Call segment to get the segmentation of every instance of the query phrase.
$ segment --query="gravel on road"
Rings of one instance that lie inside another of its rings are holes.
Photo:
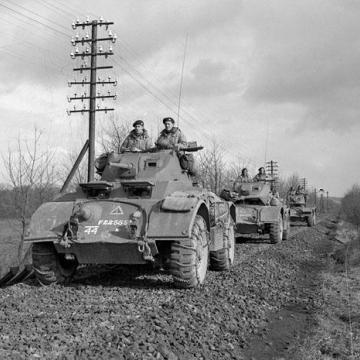
[[[252,337],[260,332],[269,321],[271,314],[290,302],[314,303],[315,299],[310,299],[298,291],[299,273],[306,271],[306,263],[320,261],[319,250],[325,244],[330,247],[331,242],[324,231],[319,231],[320,225],[313,228],[300,228],[292,238],[277,245],[255,242],[237,243],[235,265],[230,272],[209,272],[204,286],[198,289],[183,290],[174,288],[170,276],[164,272],[148,271],[144,274],[140,269],[107,269],[98,267],[81,269],[73,281],[67,285],[38,286],[32,281],[0,289],[0,358],[15,359],[207,359],[240,359],[244,357]]]

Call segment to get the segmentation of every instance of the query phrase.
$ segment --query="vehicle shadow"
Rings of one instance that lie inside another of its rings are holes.
[[[64,285],[69,287],[88,286],[116,287],[123,288],[161,289],[173,289],[174,287],[173,281],[171,275],[165,270],[146,265],[126,266],[121,265],[115,266],[101,266],[88,266],[78,271],[70,282]]]
[[[250,234],[252,235],[240,235],[236,236],[236,243],[239,244],[271,244],[270,240],[268,235],[256,235]]]

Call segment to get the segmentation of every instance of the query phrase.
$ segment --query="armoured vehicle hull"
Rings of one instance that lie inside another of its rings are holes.
[[[289,219],[289,209],[277,198],[273,196],[269,184],[264,181],[249,183],[243,183],[238,192],[223,192],[222,197],[234,202],[236,209],[236,219],[235,232],[237,236],[255,234],[263,235],[268,234],[272,243],[277,243],[288,238],[290,230]]]
[[[194,186],[187,170],[180,167],[178,153],[170,149],[156,152],[109,154],[100,172],[102,176],[100,181],[81,184],[76,192],[67,194],[51,202],[43,204],[34,214],[31,220],[28,241],[33,243],[33,261],[35,273],[39,281],[44,284],[69,280],[79,264],[143,264],[150,263],[169,268],[176,285],[182,287],[196,287],[204,282],[208,265],[216,270],[228,270],[234,261],[234,235],[235,209],[233,204],[222,200],[213,193]]]

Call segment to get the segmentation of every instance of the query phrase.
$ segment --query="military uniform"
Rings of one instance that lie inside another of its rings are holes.
[[[260,181],[265,181],[266,179],[266,174],[258,174],[254,177],[253,181],[257,182]]]
[[[233,186],[233,190],[237,192],[241,189],[241,184],[243,183],[247,183],[252,182],[252,181],[249,176],[239,176],[234,182]]]
[[[120,152],[128,151],[132,151],[135,147],[139,150],[146,150],[150,148],[151,148],[151,141],[148,134],[147,130],[144,129],[142,133],[137,134],[135,130],[134,128],[126,138],[123,143],[120,149]]]
[[[178,144],[182,144],[185,148],[187,144],[186,139],[184,135],[179,128],[175,127],[173,127],[169,132],[165,129],[161,131],[159,136],[156,142],[156,146],[160,149],[173,149]]]

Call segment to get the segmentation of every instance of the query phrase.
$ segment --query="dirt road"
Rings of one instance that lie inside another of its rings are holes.
[[[318,272],[327,265],[327,256],[333,244],[325,233],[323,226],[319,225],[314,228],[301,227],[293,228],[293,236],[288,240],[276,245],[256,241],[236,243],[236,264],[229,273],[209,272],[205,287],[194,290],[179,290],[172,287],[171,277],[165,273],[143,272],[131,270],[82,269],[72,283],[66,286],[40,287],[32,281],[0,289],[0,358],[53,359],[265,359],[290,358],[304,335],[313,325],[312,314],[318,305]]]

